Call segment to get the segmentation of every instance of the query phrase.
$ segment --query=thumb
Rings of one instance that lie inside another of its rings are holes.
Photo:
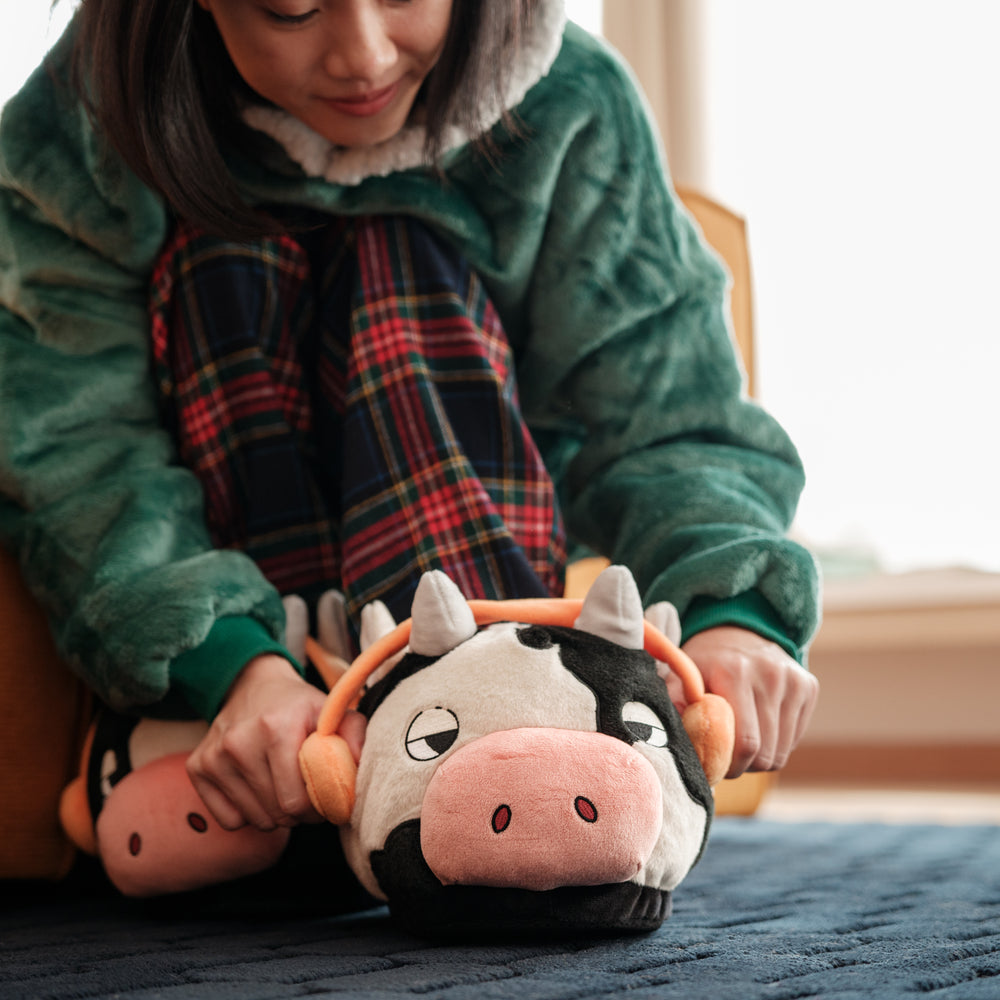
[[[679,677],[671,671],[666,676],[665,680],[668,694],[672,702],[678,711],[682,713],[687,706],[687,702],[682,683]]]

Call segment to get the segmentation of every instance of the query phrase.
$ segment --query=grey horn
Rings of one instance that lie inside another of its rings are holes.
[[[597,577],[584,600],[580,614],[575,623],[576,628],[632,649],[644,649],[644,624],[642,604],[637,586],[629,570],[621,566],[610,566]]]
[[[472,637],[477,629],[472,611],[455,583],[442,571],[434,570],[424,574],[418,584],[412,606],[412,622],[409,646],[412,652],[428,656],[440,656]]]

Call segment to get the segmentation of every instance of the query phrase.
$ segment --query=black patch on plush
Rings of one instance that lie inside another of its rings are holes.
[[[597,730],[632,745],[639,741],[622,720],[623,707],[630,702],[641,702],[656,712],[667,733],[668,741],[665,751],[672,754],[683,782],[691,798],[703,806],[711,819],[714,800],[699,759],[688,737],[679,714],[670,699],[665,683],[657,674],[655,659],[644,650],[630,649],[581,630],[558,626],[533,626],[518,632],[518,638],[531,632],[531,645],[542,641],[538,633],[544,633],[551,644],[559,646],[561,661],[574,676],[593,691],[597,702]]]
[[[523,645],[529,648],[538,650],[551,648],[554,644],[551,634],[545,627],[534,625],[536,626],[528,626],[517,631],[516,636],[519,642]]]
[[[389,673],[369,689],[363,695],[357,707],[361,713],[370,719],[377,709],[399,683],[437,661],[441,658],[411,653],[406,654],[392,669]]]
[[[140,721],[138,717],[119,714],[103,708],[95,721],[94,734],[87,763],[86,788],[90,813],[95,822],[101,811],[105,800],[102,779],[102,770],[106,753],[110,751],[114,754],[116,765],[114,771],[106,777],[112,788],[133,770],[130,755],[129,742],[132,733]]]
[[[406,928],[422,936],[475,938],[486,934],[523,935],[541,931],[575,935],[631,932],[640,933],[656,930],[671,913],[671,893],[629,882],[595,886],[569,886],[541,892],[523,889],[442,885],[427,866],[420,848],[420,820],[410,820],[392,831],[383,850],[371,853],[372,871],[389,901],[390,913]]]

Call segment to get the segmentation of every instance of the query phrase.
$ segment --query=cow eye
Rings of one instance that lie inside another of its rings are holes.
[[[407,732],[405,745],[408,754],[413,760],[424,761],[435,759],[447,751],[456,741],[459,731],[459,723],[456,715],[448,709],[436,707],[432,709],[421,711],[412,721]]]
[[[639,702],[629,702],[624,707],[622,713],[622,719],[626,729],[640,742],[645,743],[653,747],[665,747],[668,741],[666,731],[659,717],[649,706]]]

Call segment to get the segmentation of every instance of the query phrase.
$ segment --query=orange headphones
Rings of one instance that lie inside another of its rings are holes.
[[[412,620],[408,619],[364,650],[331,688],[319,718],[316,731],[307,738],[299,752],[299,763],[313,806],[329,821],[338,825],[349,822],[355,800],[356,764],[345,740],[336,733],[347,711],[355,704],[369,677],[388,659],[405,648],[409,640]],[[681,719],[712,787],[723,778],[731,762],[735,740],[734,712],[725,698],[705,692],[703,678],[692,660],[647,620],[644,624],[644,649],[657,660],[667,664],[681,681],[687,705]],[[467,601],[477,626],[501,622],[572,627],[579,616],[584,600],[563,598],[472,600]]]

